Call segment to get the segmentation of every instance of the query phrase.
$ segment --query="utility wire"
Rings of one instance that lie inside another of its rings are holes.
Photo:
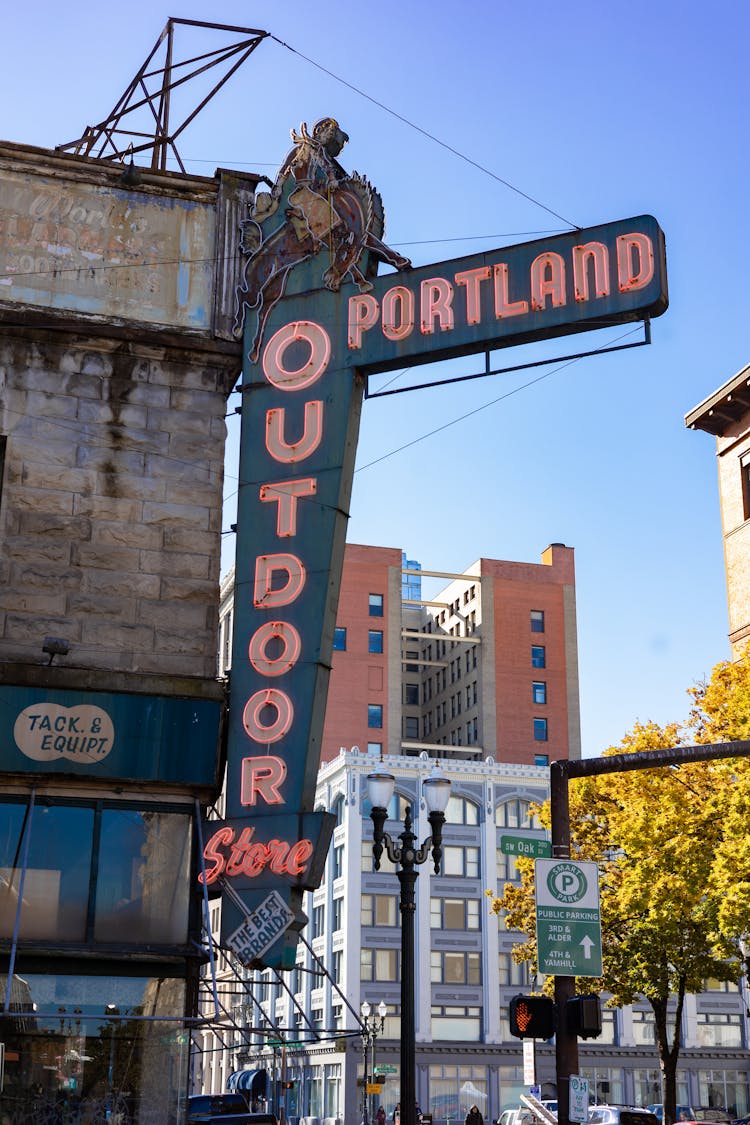
[[[96,273],[108,270],[156,269],[171,266],[179,267],[184,265],[199,266],[214,265],[220,261],[225,263],[234,260],[234,255],[227,254],[223,257],[216,255],[206,257],[152,258],[143,258],[130,261],[92,263],[88,262],[75,265],[58,265],[22,271],[0,267],[0,277],[12,281],[30,278],[51,276],[55,278],[67,274],[83,274],[93,277]],[[495,239],[526,237],[533,237],[563,233],[556,229],[532,231],[519,231],[491,234],[456,236],[442,239],[404,240],[391,244],[402,247]]]
[[[534,197],[518,188],[489,169],[448,144],[373,97],[275,36],[269,33],[269,38],[354,92],[414,130],[528,201],[534,204],[574,229],[582,229],[579,225],[566,218]]]
[[[585,357],[579,356],[548,371],[467,412],[432,430],[424,433],[412,440],[355,469],[354,475],[378,464],[465,420],[550,377],[581,361]],[[639,327],[635,327],[593,350],[589,355],[595,355],[599,352],[605,352],[614,345],[639,331]],[[408,371],[408,368],[394,374],[385,386],[389,385]],[[238,495],[239,488],[224,496],[225,503]],[[239,485],[252,482],[243,482],[236,476],[227,474],[228,479],[237,481]],[[234,534],[234,528],[222,531],[222,535]],[[548,363],[555,363],[553,359]],[[436,386],[440,386],[439,381]]]
[[[473,409],[410,441],[357,468],[355,474],[376,465],[385,460],[477,414],[523,390],[528,388],[562,371],[580,361],[581,357],[577,357],[508,391],[502,395]],[[638,326],[616,338],[607,345],[602,345],[602,349],[594,349],[590,354],[595,355],[597,351],[603,350],[638,331]]]

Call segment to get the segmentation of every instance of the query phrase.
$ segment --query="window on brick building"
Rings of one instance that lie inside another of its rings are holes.
[[[374,654],[383,654],[383,632],[380,630],[369,630],[368,635],[368,652]]]
[[[334,651],[345,651],[347,646],[347,629],[344,627],[335,627],[334,633],[333,648]]]
[[[545,629],[544,610],[530,610],[530,624],[532,632],[543,633]]]
[[[384,610],[384,600],[382,594],[370,593],[369,596],[369,615],[371,616],[382,617]]]
[[[382,728],[383,722],[383,709],[382,705],[376,704],[368,704],[368,728]]]
[[[533,723],[533,732],[535,741],[548,741],[548,724],[546,718],[534,718]]]
[[[546,682],[536,681],[532,685],[532,692],[533,702],[536,704],[547,704],[547,687]]]
[[[545,646],[535,645],[531,647],[531,659],[532,667],[543,668],[546,666],[546,653]]]

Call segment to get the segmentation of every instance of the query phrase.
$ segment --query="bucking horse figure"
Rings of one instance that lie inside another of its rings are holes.
[[[251,362],[257,362],[268,317],[285,292],[290,272],[299,264],[328,249],[329,264],[322,277],[323,286],[336,293],[348,274],[363,293],[373,287],[369,278],[376,276],[378,259],[401,269],[410,267],[411,262],[383,243],[384,213],[381,196],[364,177],[357,173],[347,174],[336,159],[349,138],[333,118],[325,118],[315,123],[311,135],[303,122],[299,134],[292,130],[293,148],[284,160],[271,193],[258,193],[250,218],[241,221],[241,250],[248,256],[236,295],[235,336],[242,334],[247,310],[256,310],[257,324],[250,352]],[[359,264],[365,252],[369,252],[363,271]]]

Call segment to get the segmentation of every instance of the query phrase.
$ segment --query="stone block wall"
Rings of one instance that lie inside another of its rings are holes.
[[[144,344],[135,340],[5,328],[0,343],[0,432],[7,437],[0,500],[0,662],[46,663],[42,650],[45,636],[61,637],[69,643],[69,655],[56,658],[55,664],[104,670],[213,678],[216,668],[226,398],[240,371],[236,349]]]

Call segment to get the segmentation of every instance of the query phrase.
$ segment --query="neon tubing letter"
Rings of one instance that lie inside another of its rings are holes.
[[[455,283],[466,286],[466,316],[467,324],[480,324],[481,317],[480,282],[489,279],[491,269],[487,266],[461,272],[455,275]]]
[[[368,293],[350,298],[348,304],[348,344],[351,350],[361,350],[363,333],[371,328],[377,323],[378,315],[378,301]]]
[[[303,389],[314,383],[325,371],[330,360],[331,344],[329,336],[321,326],[311,321],[290,322],[277,331],[268,342],[264,349],[262,363],[264,373],[268,381],[278,389],[284,391],[295,391]],[[290,345],[299,341],[304,341],[309,345],[310,353],[308,358],[298,369],[288,369],[282,364],[286,350]]]
[[[241,783],[241,804],[248,806],[256,805],[258,797],[270,806],[285,803],[279,789],[287,777],[287,765],[279,758],[271,755],[258,758],[246,758],[242,760]]]
[[[289,874],[298,875],[302,874],[313,852],[313,846],[311,841],[307,839],[302,839],[291,846],[287,859],[286,867]]]
[[[219,849],[222,845],[230,845],[234,839],[234,830],[229,826],[224,826],[215,833],[207,843],[204,849],[204,859],[213,866],[206,869],[205,878],[206,885],[213,883],[224,870],[225,858],[223,854]],[[203,873],[201,872],[198,877],[198,882],[203,883]]]
[[[251,639],[248,652],[253,667],[262,675],[272,677],[281,675],[289,671],[299,659],[301,648],[301,640],[298,632],[292,624],[278,621],[269,621],[260,626]],[[271,641],[281,641],[282,650],[277,656],[269,657],[266,650]]]
[[[277,554],[257,556],[256,561],[253,604],[256,608],[271,609],[292,603],[303,590],[306,580],[306,570],[300,559],[292,554],[281,553]],[[274,573],[285,571],[287,577],[284,585],[274,589]]]
[[[414,328],[414,294],[404,286],[395,286],[386,292],[383,298],[382,307],[382,333],[388,339],[394,341],[405,339],[410,336]]]
[[[288,443],[285,437],[285,408],[273,408],[268,410],[266,416],[266,449],[275,460],[284,463],[293,463],[303,460],[314,452],[320,444],[323,432],[323,402],[318,400],[304,402],[304,428],[302,436],[295,442]]]
[[[277,689],[268,688],[259,690],[246,702],[243,714],[243,727],[250,738],[259,743],[270,743],[278,741],[284,737],[292,726],[294,715],[293,705],[289,696]],[[276,711],[275,719],[268,725],[262,725],[260,718],[261,714],[267,707]]]
[[[620,292],[626,292],[642,288],[648,285],[654,276],[654,254],[653,245],[649,237],[641,233],[636,232],[619,236],[616,241],[617,247],[618,278]],[[638,268],[634,264],[634,251],[637,255],[638,261]]]
[[[494,264],[494,289],[495,315],[497,319],[526,314],[529,310],[529,306],[526,300],[509,301],[509,269],[507,263],[502,262]]]
[[[594,266],[594,272],[595,294],[597,298],[608,296],[610,291],[609,280],[609,255],[607,246],[600,242],[591,242],[586,244],[574,246],[572,254],[573,260],[574,293],[576,301],[587,301],[589,297],[589,275],[588,265],[591,260]]]
[[[531,302],[532,309],[539,311],[544,310],[547,296],[551,296],[551,303],[553,307],[559,307],[565,305],[566,301],[565,290],[565,266],[563,258],[559,254],[549,251],[541,254],[532,262],[530,274]]]
[[[229,877],[235,876],[242,871],[242,864],[246,853],[250,845],[254,831],[252,826],[244,827],[233,846],[226,863],[225,873]]]
[[[259,494],[260,501],[268,503],[273,502],[278,503],[277,522],[277,536],[282,537],[291,537],[296,535],[297,526],[297,503],[298,497],[309,497],[316,494],[317,483],[315,478],[301,478],[301,479],[262,485]]]
[[[437,316],[441,331],[447,331],[454,328],[454,316],[452,307],[453,289],[449,281],[443,278],[433,278],[422,282],[420,288],[421,320],[421,330],[423,334],[433,334],[435,330],[434,321]]]

